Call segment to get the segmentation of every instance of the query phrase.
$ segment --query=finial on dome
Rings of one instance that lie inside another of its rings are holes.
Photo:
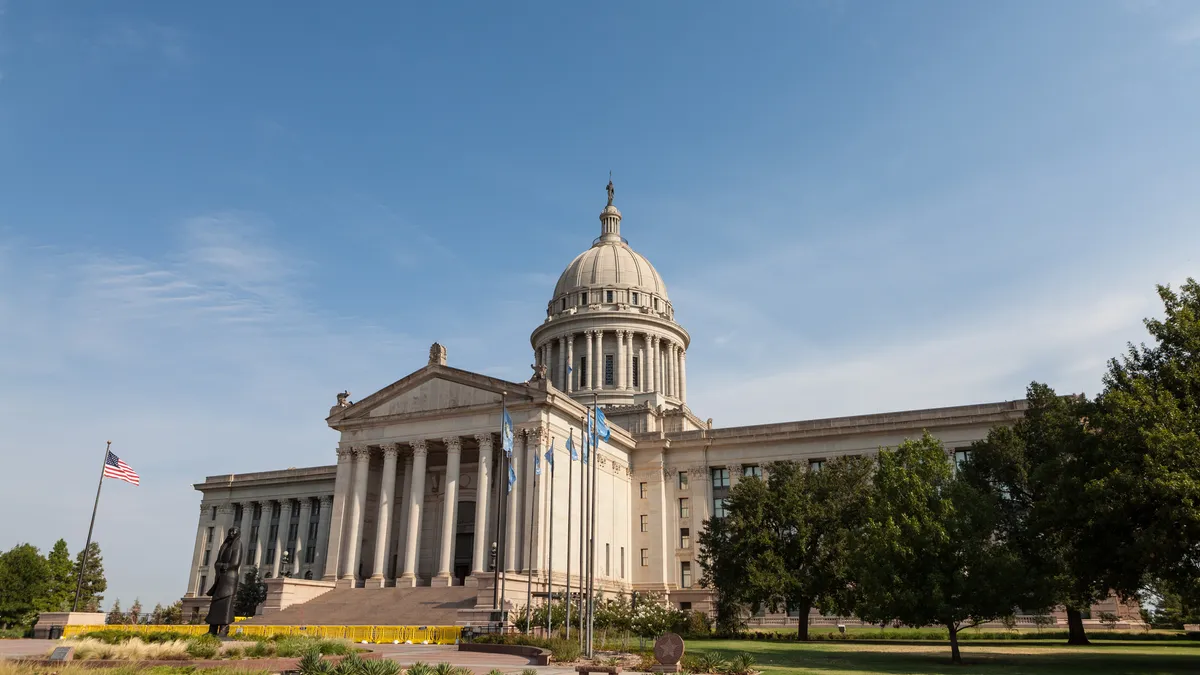
[[[602,223],[601,235],[598,241],[602,243],[605,242],[620,242],[623,240],[620,234],[620,227],[621,213],[613,204],[615,190],[611,177],[611,170],[610,172],[610,179],[606,188],[608,197],[608,201],[606,206],[600,215],[600,219]]]

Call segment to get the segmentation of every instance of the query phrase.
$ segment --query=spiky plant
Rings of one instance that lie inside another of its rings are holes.
[[[433,668],[424,662],[417,661],[410,665],[407,671],[407,675],[433,675]]]

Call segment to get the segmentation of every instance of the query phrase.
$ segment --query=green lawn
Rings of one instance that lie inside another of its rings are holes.
[[[842,642],[778,643],[755,641],[697,640],[687,643],[688,652],[715,651],[727,659],[743,651],[752,654],[765,675],[961,674],[966,673],[1021,675],[1079,674],[1096,675],[1136,674],[1169,675],[1200,672],[1200,641],[1147,642],[1100,641],[1088,647],[1068,647],[1060,641],[991,642],[983,641],[961,643],[964,664],[958,667],[950,663],[949,643],[925,642],[903,642],[896,644]]]

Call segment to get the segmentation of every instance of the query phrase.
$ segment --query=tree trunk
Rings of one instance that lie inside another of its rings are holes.
[[[811,600],[800,600],[800,602],[796,608],[798,612],[798,640],[805,642],[809,640],[809,616],[811,609]]]
[[[949,634],[949,638],[952,652],[952,663],[961,665],[962,662],[960,650],[958,642],[957,629],[954,624],[947,624]]]
[[[1067,645],[1088,645],[1089,641],[1086,635],[1082,621],[1081,610],[1067,607],[1068,631],[1069,635]]]

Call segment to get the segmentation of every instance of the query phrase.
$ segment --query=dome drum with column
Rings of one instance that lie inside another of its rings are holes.
[[[530,336],[537,364],[546,366],[549,379],[556,388],[584,401],[595,397],[603,405],[627,405],[650,400],[669,407],[682,407],[686,399],[685,353],[691,337],[675,320],[665,283],[648,259],[632,249],[620,232],[621,212],[609,203],[600,214],[602,232],[589,249],[578,255],[562,272],[547,308],[547,318]]]

